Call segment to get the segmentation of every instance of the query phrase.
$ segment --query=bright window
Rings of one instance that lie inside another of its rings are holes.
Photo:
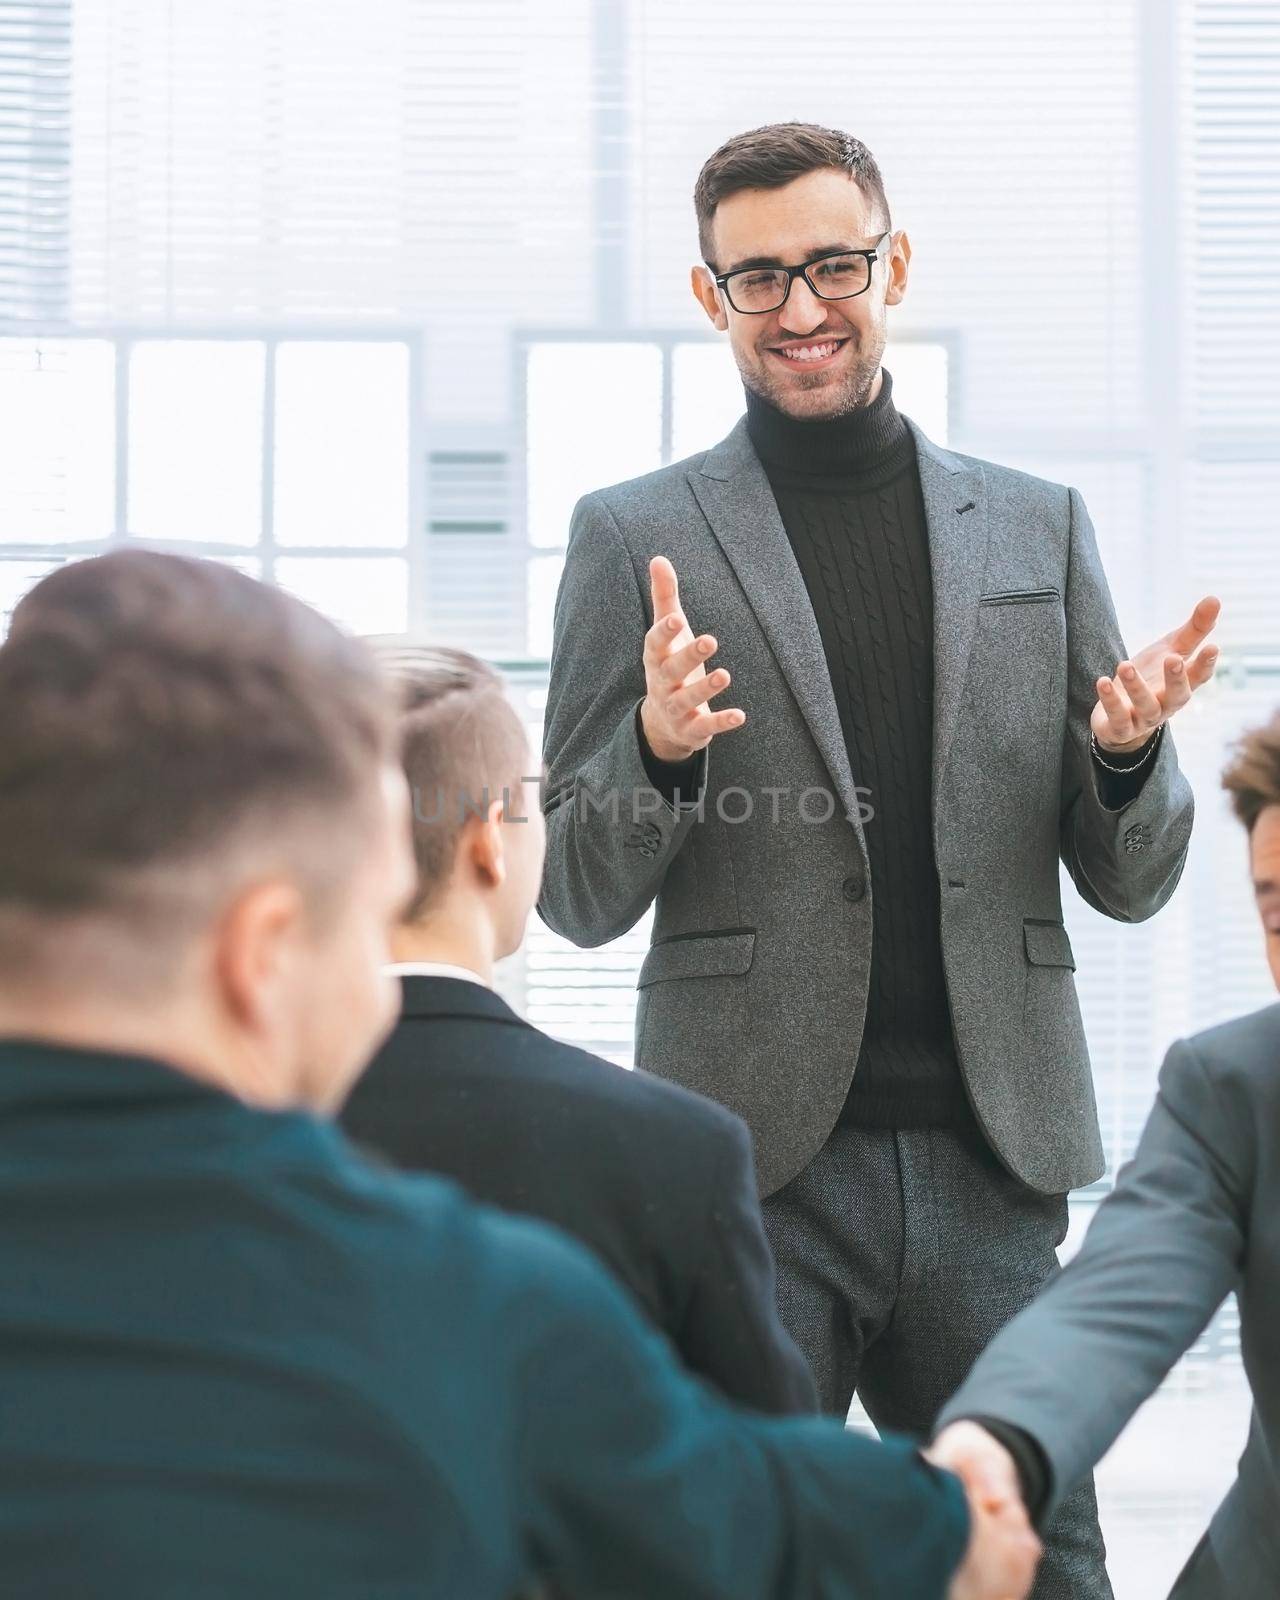
[[[129,372],[127,530],[142,539],[254,546],[262,537],[262,446],[266,347],[259,341],[166,340],[139,342],[131,347]]]
[[[0,615],[56,561],[100,552],[131,540],[231,561],[243,570],[278,581],[356,632],[403,632],[410,617],[410,509],[413,462],[411,388],[412,344],[406,339],[131,338],[0,338],[0,435],[5,441],[5,470],[0,476]]]

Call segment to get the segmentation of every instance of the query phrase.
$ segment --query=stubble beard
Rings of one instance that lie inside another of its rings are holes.
[[[847,338],[854,348],[849,367],[837,383],[831,383],[826,372],[805,373],[801,369],[790,383],[770,371],[770,357],[766,350],[758,352],[750,371],[738,362],[743,385],[759,398],[797,420],[834,420],[866,407],[880,366],[885,343],[882,335],[865,346],[860,331],[851,329],[848,333],[828,336]],[[793,410],[790,403],[797,393],[819,393],[824,393],[829,403]],[[822,343],[822,336],[815,336],[814,343]]]

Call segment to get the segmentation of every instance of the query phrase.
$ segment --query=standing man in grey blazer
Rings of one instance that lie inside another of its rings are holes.
[[[715,449],[646,477],[587,495],[576,507],[556,613],[546,741],[549,858],[539,910],[551,927],[583,946],[618,937],[655,903],[652,944],[639,976],[637,1064],[719,1099],[753,1131],[784,1321],[813,1366],[825,1408],[845,1415],[856,1389],[877,1427],[925,1433],[989,1340],[1055,1271],[1070,1191],[1105,1168],[1059,885],[1060,856],[1089,904],[1122,921],[1146,919],[1168,900],[1183,868],[1193,804],[1165,723],[1213,673],[1216,600],[1130,659],[1126,656],[1089,520],[1077,491],[940,449],[896,409],[882,358],[887,310],[906,294],[911,245],[892,225],[878,166],[860,141],[810,124],[781,124],[734,137],[706,162],[694,191],[702,255],[691,286],[714,327],[726,332],[746,389],[747,415]],[[1039,1598],[1109,1596],[1091,1483],[1067,1499],[1049,1531]]]
[[[1065,1272],[990,1347],[944,1414],[933,1457],[962,1466],[967,1477],[1024,1499],[1043,1521],[1070,1486],[1095,1464],[1234,1289],[1240,1298],[1242,1359],[1256,1402],[1238,1476],[1172,1590],[1178,1600],[1272,1600],[1280,1590],[1280,1003],[1174,1043],[1161,1069],[1157,1100],[1134,1156],[1095,1218],[1081,1250]],[[1245,735],[1223,781],[1248,832],[1251,876],[1272,978],[1280,990],[1280,718]]]

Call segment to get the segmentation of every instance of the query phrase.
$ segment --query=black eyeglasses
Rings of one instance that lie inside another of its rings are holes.
[[[793,267],[751,267],[713,276],[715,283],[722,288],[731,306],[741,314],[761,314],[777,310],[786,302],[795,278],[802,277],[815,296],[825,300],[840,300],[855,297],[865,292],[870,284],[874,262],[882,257],[893,234],[884,233],[873,248],[827,253]]]

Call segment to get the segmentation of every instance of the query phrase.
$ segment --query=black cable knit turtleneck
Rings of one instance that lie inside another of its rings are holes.
[[[913,437],[893,402],[891,377],[884,371],[879,393],[869,405],[832,420],[795,420],[748,392],[747,429],[769,479],[817,620],[854,780],[874,814],[865,829],[871,871],[873,939],[868,1008],[859,1058],[843,1117],[866,1126],[954,1125],[971,1117],[954,1045],[941,948],[939,887],[934,855],[931,804],[933,712],[933,599],[928,536]]]

